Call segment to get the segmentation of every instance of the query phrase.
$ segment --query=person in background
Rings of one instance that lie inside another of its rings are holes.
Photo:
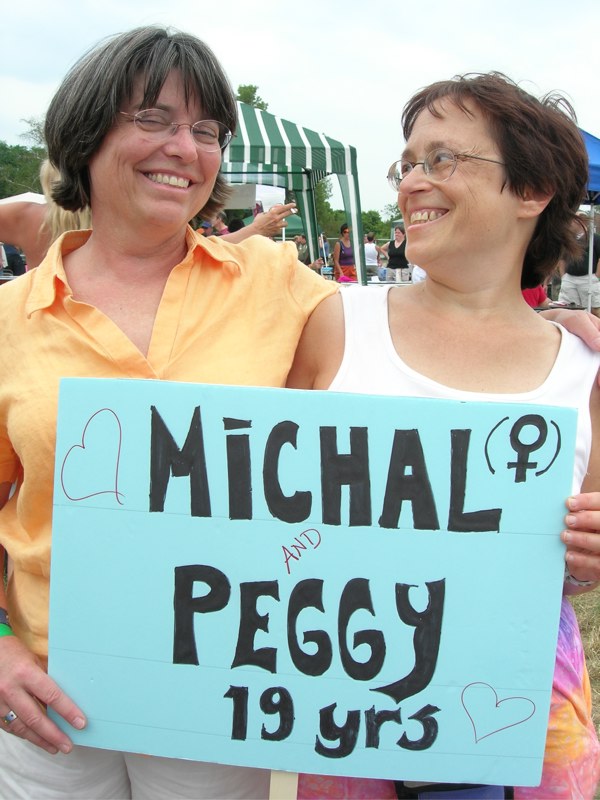
[[[403,279],[403,270],[408,270],[409,265],[405,255],[406,243],[404,229],[398,224],[394,229],[394,238],[382,246],[381,251],[386,255],[388,260],[386,268],[386,281],[395,282]]]
[[[377,276],[379,264],[379,256],[382,249],[375,243],[375,234],[371,232],[366,235],[366,242],[364,246],[365,252],[365,259],[367,276]]]
[[[13,245],[4,243],[4,248],[8,264],[8,268],[14,276],[18,276],[22,274],[26,271],[26,267],[25,258],[21,251]]]
[[[543,285],[539,285],[531,288],[522,289],[522,293],[523,297],[529,306],[533,308],[548,308],[550,304],[550,300],[548,297]]]
[[[214,235],[220,236],[229,233],[229,230],[227,226],[227,217],[223,211],[218,211],[213,220],[213,227]]]
[[[212,222],[207,220],[203,220],[200,224],[198,230],[202,235],[207,237],[213,235],[213,227]]]
[[[344,223],[340,229],[340,236],[333,249],[334,272],[334,279],[338,281],[344,279],[347,281],[357,281],[357,276],[353,248],[350,239],[350,229],[348,225]]]
[[[322,231],[319,236],[319,255],[323,260],[326,266],[329,262],[330,254],[330,246],[326,235],[324,231]]]
[[[308,265],[310,262],[310,258],[308,246],[305,234],[298,234],[294,239],[298,252],[298,260],[302,263]]]
[[[3,273],[8,270],[8,261],[5,250],[3,242],[0,241],[0,268]]]
[[[508,401],[578,408],[577,446],[572,493],[587,492],[586,501],[600,508],[600,388],[598,384],[599,354],[588,351],[577,339],[526,306],[520,288],[544,284],[562,253],[576,254],[578,246],[572,224],[588,183],[588,157],[582,137],[564,99],[551,95],[539,101],[500,73],[462,76],[432,84],[410,99],[403,112],[404,153],[390,168],[388,176],[407,227],[407,257],[425,268],[428,279],[416,285],[379,291],[355,286],[321,303],[305,327],[287,385],[296,388],[488,402]],[[593,589],[600,578],[598,526],[584,537],[573,531],[569,514],[562,538],[567,543],[566,566],[542,783],[536,787],[485,787],[461,788],[456,796],[448,785],[404,785],[400,769],[397,784],[300,776],[301,798],[332,797],[473,798],[514,796],[515,800],[552,798],[592,800],[600,775],[600,745],[592,717],[590,683],[576,617],[567,595]],[[507,576],[507,592],[511,590],[511,576]]]
[[[592,245],[592,275],[589,274],[589,238],[588,231],[589,219],[587,214],[580,212],[574,222],[574,226],[580,247],[579,252],[576,257],[559,260],[559,269],[562,275],[560,291],[558,298],[559,302],[576,305],[587,309],[589,300],[592,314],[600,317],[600,279],[598,274],[600,267],[600,235],[594,233]]]
[[[72,212],[92,208],[93,229],[66,233],[54,243],[39,267],[0,288],[0,315],[8,343],[0,352],[0,574],[8,557],[11,568],[8,584],[0,583],[0,798],[144,798],[252,798],[268,796],[269,771],[77,747],[46,713],[47,705],[63,718],[66,727],[85,727],[85,708],[79,708],[46,673],[48,602],[52,530],[52,495],[58,388],[62,376],[161,380],[283,387],[303,325],[319,303],[338,288],[297,262],[295,246],[255,235],[236,245],[221,237],[204,237],[187,224],[197,215],[210,220],[227,199],[227,185],[220,173],[222,151],[237,128],[236,98],[219,62],[207,46],[193,35],[145,26],[104,40],[71,68],[49,105],[44,125],[49,158],[59,173],[53,185],[53,201]]]
[[[300,234],[294,238],[294,239],[298,252],[298,260],[319,274],[323,265],[323,261],[319,256],[315,261],[311,261],[310,254],[305,234]]]
[[[425,280],[427,276],[426,272],[422,268],[417,265],[411,265],[410,270],[411,268],[411,282],[415,284],[421,282]]]
[[[40,181],[46,203],[26,202],[17,202],[0,204],[0,237],[18,248],[24,253],[28,269],[38,266],[44,257],[50,245],[65,231],[91,228],[91,214],[89,208],[72,211],[59,207],[52,198],[53,185],[58,179],[57,169],[46,159],[42,163],[40,169]]]
[[[230,234],[237,233],[244,230],[245,226],[244,221],[240,218],[235,218],[228,224]]]

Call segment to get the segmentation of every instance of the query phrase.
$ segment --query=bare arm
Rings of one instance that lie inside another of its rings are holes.
[[[45,218],[46,205],[27,202],[16,202],[12,203],[0,204],[0,240],[18,247],[25,253],[29,266],[37,266],[44,256],[49,244],[49,236],[45,236],[40,230]]]
[[[29,741],[50,753],[69,752],[72,748],[72,741],[46,716],[45,707],[49,706],[77,729],[85,727],[84,713],[72,702],[42,668],[34,654],[14,635],[0,636],[0,726],[7,730],[9,724],[1,720],[10,709],[18,716],[10,725],[10,733]],[[0,483],[0,509],[4,506],[9,498],[11,483]],[[0,608],[7,609],[7,604],[4,582],[0,579]],[[6,552],[0,547],[0,566],[4,567]]]
[[[600,579],[600,389],[597,382],[590,398],[590,408],[593,435],[591,452],[586,477],[582,486],[582,493],[567,500],[568,513],[565,521],[568,528],[562,533],[562,538],[567,546],[566,560],[570,574],[579,581],[593,581],[592,586],[578,587],[566,584],[566,593],[575,594],[593,589]]]
[[[339,240],[335,244],[333,250],[333,254],[332,254],[334,266],[334,278],[337,279],[342,275],[341,267],[339,263],[340,249],[341,249],[340,245]]]
[[[286,217],[293,213],[293,209],[295,209],[295,203],[286,204],[273,206],[269,211],[258,214],[250,225],[248,225],[233,233],[224,234],[221,238],[230,242],[238,243],[253,235],[261,235],[269,237],[275,236],[279,234],[283,228],[287,227]]]
[[[288,388],[311,389],[326,389],[337,372],[342,360],[344,349],[344,320],[341,296],[339,292],[322,301],[311,315],[304,328],[286,384]],[[322,346],[325,341],[327,346]]]

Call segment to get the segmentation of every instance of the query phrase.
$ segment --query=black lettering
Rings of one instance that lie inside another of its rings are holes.
[[[471,430],[451,430],[451,480],[450,503],[448,522],[448,530],[458,532],[476,532],[499,531],[500,527],[501,509],[488,509],[472,512],[464,512],[464,506],[466,490],[466,480],[469,442],[471,434]]]
[[[296,668],[304,674],[314,676],[322,675],[329,667],[332,661],[332,646],[330,638],[327,633],[321,630],[305,631],[303,637],[303,644],[314,643],[317,650],[312,654],[307,653],[299,646],[296,627],[299,614],[304,609],[309,607],[324,612],[322,596],[323,580],[317,579],[306,579],[298,583],[291,592],[288,607],[287,631],[290,656]]]
[[[510,433],[510,444],[517,454],[517,461],[507,463],[507,468],[515,468],[515,483],[526,481],[527,474],[527,470],[533,470],[537,468],[538,462],[530,461],[530,457],[534,452],[542,447],[546,441],[548,434],[548,428],[545,419],[539,415],[535,414],[529,414],[521,417],[513,426]],[[533,427],[537,429],[538,437],[530,443],[521,441],[519,437],[524,427]]]
[[[371,525],[371,498],[368,441],[368,429],[364,427],[350,427],[350,454],[339,454],[337,448],[336,427],[320,427],[322,512],[323,523],[341,525],[341,487],[347,484],[350,488],[349,526]]]
[[[401,709],[375,711],[374,706],[365,712],[366,732],[366,748],[378,748],[380,741],[380,730],[384,723],[391,721],[401,725]]]
[[[269,509],[274,517],[288,523],[296,523],[306,520],[310,515],[312,504],[312,494],[307,491],[297,491],[291,496],[284,495],[279,480],[279,456],[283,445],[290,444],[297,450],[297,439],[298,425],[290,421],[283,421],[276,425],[270,433],[265,446],[263,469],[263,476],[265,499]]]
[[[263,725],[261,731],[261,739],[271,741],[281,741],[287,738],[292,732],[294,721],[294,711],[292,698],[288,690],[282,687],[274,687],[264,691],[260,698],[260,708],[266,714],[275,715],[279,715],[280,720],[278,728],[272,732],[267,731],[266,727]]]
[[[228,434],[226,440],[229,504],[229,519],[252,519],[252,492],[251,469],[250,436],[246,434]],[[232,418],[224,418],[224,430],[239,430],[242,426],[251,428],[251,422]]]
[[[412,720],[418,720],[423,725],[423,734],[421,738],[417,740],[409,740],[405,732],[397,743],[401,748],[413,751],[419,751],[427,749],[434,743],[437,737],[439,728],[437,719],[431,716],[441,710],[437,707],[429,704],[408,718]]]
[[[324,745],[317,734],[316,738],[315,751],[320,755],[330,758],[343,758],[352,753],[357,741],[360,723],[360,711],[354,710],[347,713],[346,722],[342,727],[335,724],[333,717],[337,704],[335,703],[320,710],[320,734],[329,741],[338,741],[339,745],[334,748],[329,748]]]
[[[398,528],[402,504],[406,500],[412,504],[413,528],[423,530],[439,530],[439,523],[432,489],[426,466],[421,441],[417,430],[396,430],[394,435],[382,512],[378,522],[380,526],[386,528]]]
[[[340,654],[342,664],[347,674],[355,680],[369,680],[376,676],[380,671],[384,662],[386,650],[385,639],[381,631],[371,629],[354,633],[353,642],[354,649],[363,644],[367,644],[371,652],[369,659],[364,662],[358,662],[352,658],[347,645],[347,630],[350,619],[354,612],[360,609],[366,610],[373,615],[374,613],[368,579],[357,578],[349,581],[343,590],[340,602],[338,625]]]
[[[248,708],[248,687],[240,687],[230,686],[229,690],[225,693],[224,698],[232,698],[233,704],[232,727],[231,740],[246,740],[247,736]]]
[[[259,631],[268,632],[269,614],[260,615],[257,611],[257,601],[260,596],[267,596],[279,600],[279,590],[277,581],[257,581],[240,584],[240,622],[237,645],[231,668],[246,665],[254,665],[273,673],[276,673],[276,648],[267,647],[255,649],[254,644],[255,634]]]
[[[189,430],[183,448],[179,449],[164,421],[155,407],[151,405],[151,446],[149,508],[150,512],[164,512],[165,498],[170,477],[190,476],[190,508],[192,516],[211,517],[211,507],[201,419],[200,407],[195,407]]]
[[[199,664],[194,631],[194,613],[210,613],[223,609],[228,603],[231,591],[229,582],[224,573],[213,567],[205,565],[188,565],[174,568],[174,631],[173,664]],[[193,594],[195,581],[205,583],[210,589],[205,595],[198,597]]]
[[[434,673],[439,651],[445,592],[445,579],[426,583],[428,591],[428,604],[425,610],[421,612],[416,611],[410,602],[409,594],[410,584],[396,584],[396,605],[399,617],[406,624],[415,627],[413,642],[415,653],[414,667],[407,676],[391,684],[372,689],[390,696],[398,705],[404,699],[421,691],[428,685]]]

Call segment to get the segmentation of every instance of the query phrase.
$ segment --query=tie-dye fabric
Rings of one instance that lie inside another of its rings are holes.
[[[600,778],[600,745],[591,715],[591,691],[581,638],[575,613],[569,601],[563,597],[561,612],[549,723],[541,785],[534,787],[515,787],[514,800],[592,800]],[[341,778],[326,776],[299,775],[298,800],[385,800],[396,797],[393,781]]]
[[[545,752],[542,782],[538,788],[515,788],[515,800],[592,800],[600,778],[600,746],[591,715],[591,691],[582,642],[575,613],[569,601],[563,597],[548,732]]]

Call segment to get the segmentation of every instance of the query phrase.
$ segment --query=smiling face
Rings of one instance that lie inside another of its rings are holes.
[[[401,181],[398,204],[404,218],[407,240],[407,256],[410,261],[430,271],[437,265],[464,264],[471,257],[484,264],[492,253],[505,253],[508,246],[521,256],[522,238],[531,234],[516,223],[520,215],[521,201],[503,185],[505,175],[501,165],[473,159],[458,161],[455,172],[445,181],[437,181],[434,177],[426,175],[420,163]],[[448,100],[437,103],[438,117],[423,109],[417,117],[403,156],[413,162],[422,162],[426,155],[437,148],[447,148],[458,154],[466,154],[503,161],[483,115],[471,104],[468,115]]]
[[[109,224],[126,224],[136,231],[151,225],[153,229],[163,229],[170,234],[183,229],[187,223],[209,200],[221,164],[221,151],[205,152],[197,148],[188,127],[180,127],[174,135],[163,140],[154,140],[125,117],[119,117],[90,161],[89,168],[91,191],[91,204],[95,227],[107,220]],[[155,105],[167,112],[173,122],[192,124],[203,118],[203,110],[199,99],[193,100],[186,107],[183,83],[178,72],[174,70],[166,80]],[[132,100],[124,105],[120,110],[132,115],[140,110],[143,88],[141,79],[137,81]]]

